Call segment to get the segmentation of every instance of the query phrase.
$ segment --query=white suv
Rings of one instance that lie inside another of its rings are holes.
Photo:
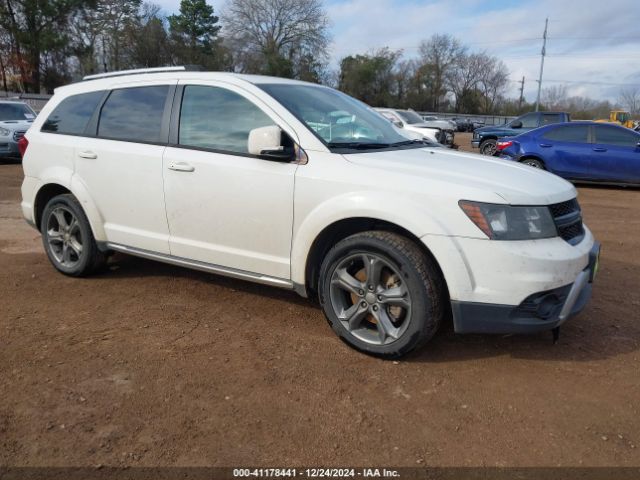
[[[360,102],[328,87],[276,78],[190,71],[175,69],[121,72],[59,88],[28,131],[24,141],[22,207],[25,219],[42,233],[44,247],[53,266],[66,275],[84,276],[101,267],[112,250],[294,290],[304,296],[317,297],[336,335],[359,350],[386,358],[403,355],[431,338],[445,318],[452,317],[456,332],[530,332],[553,329],[583,308],[589,298],[599,248],[589,230],[583,224],[573,185],[552,174],[510,162],[433,147],[402,137],[391,123]]]

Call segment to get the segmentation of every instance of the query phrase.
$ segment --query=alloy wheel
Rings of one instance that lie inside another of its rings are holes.
[[[52,210],[47,220],[46,238],[49,249],[55,260],[62,266],[66,268],[73,268],[81,261],[83,249],[83,241],[82,234],[78,220],[71,210],[63,206],[58,205]]]
[[[355,337],[367,343],[377,345],[385,345],[393,342],[402,336],[408,327],[411,316],[411,298],[408,290],[396,268],[382,256],[371,253],[358,253],[347,257],[340,262],[332,273],[330,285],[331,306],[342,325]]]

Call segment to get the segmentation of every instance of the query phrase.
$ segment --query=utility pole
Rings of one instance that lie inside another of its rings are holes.
[[[543,37],[543,45],[541,53],[541,61],[539,78],[538,83],[538,88],[536,104],[535,111],[539,111],[540,96],[541,92],[542,77],[543,75],[544,61],[546,53],[547,30],[548,28],[548,17],[545,21],[545,27]]]
[[[524,75],[522,78],[520,92],[519,103],[518,110],[520,113],[521,106],[522,108],[523,98],[523,94],[525,79]]]

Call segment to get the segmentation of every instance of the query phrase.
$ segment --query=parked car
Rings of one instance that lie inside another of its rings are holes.
[[[16,101],[3,101],[0,101],[0,160],[5,159],[20,159],[20,153],[18,147],[18,142],[24,135],[36,117],[36,113],[24,102]]]
[[[472,147],[480,149],[480,153],[491,156],[497,154],[496,143],[499,138],[515,136],[538,127],[550,124],[570,121],[570,114],[563,112],[533,112],[522,115],[508,123],[498,126],[487,126],[475,129],[471,143]]]
[[[399,133],[408,138],[413,139],[421,139],[432,142],[440,143],[440,139],[445,136],[441,134],[441,130],[436,128],[432,128],[422,125],[413,126],[406,123],[396,114],[390,111],[379,109],[375,109],[378,113],[388,120],[397,129]]]
[[[584,307],[590,296],[599,248],[588,228],[583,224],[574,186],[562,179],[540,170],[441,148],[432,148],[399,135],[392,124],[355,99],[325,86],[279,78],[207,72],[190,72],[175,67],[98,75],[57,90],[23,139],[22,211],[27,221],[41,232],[46,255],[57,270],[69,276],[83,276],[99,270],[114,251],[283,288],[317,298],[334,332],[353,348],[382,357],[398,357],[429,341],[451,311],[456,332],[526,333],[556,328]],[[248,319],[236,329],[255,330],[260,327]]]
[[[445,119],[438,118],[437,116],[430,115],[426,115],[421,117],[425,124],[433,128],[437,128],[445,132],[448,139],[450,136],[450,143],[448,144],[453,144],[456,125],[449,120]],[[409,116],[418,115],[417,113],[412,110],[402,111],[407,113],[404,113],[405,118],[409,118]]]
[[[624,127],[608,124],[582,121],[546,126],[511,138],[498,140],[497,147],[501,158],[517,161],[540,169],[544,169],[569,180],[640,185],[640,134]]]
[[[401,128],[419,133],[422,133],[438,142],[447,146],[452,146],[454,142],[454,134],[453,129],[448,122],[440,121],[425,121],[422,117],[412,110],[406,110],[383,108],[377,108],[376,110],[391,121],[399,128]]]

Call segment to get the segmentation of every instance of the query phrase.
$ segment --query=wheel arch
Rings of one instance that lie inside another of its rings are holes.
[[[423,253],[433,261],[442,279],[445,292],[449,298],[448,288],[445,276],[438,261],[430,250],[418,236],[409,230],[391,221],[370,217],[350,217],[334,221],[319,232],[314,239],[309,250],[304,263],[304,284],[302,293],[306,296],[312,298],[316,297],[320,270],[323,259],[332,247],[342,240],[352,235],[367,231],[384,231],[396,233],[405,237],[414,242]]]
[[[102,217],[83,183],[72,177],[70,186],[63,182],[57,181],[49,181],[44,183],[38,189],[35,195],[33,208],[34,220],[35,226],[40,230],[44,209],[47,203],[53,198],[58,195],[65,194],[72,194],[80,203],[89,221],[94,236],[97,241],[106,241],[106,236],[104,231]]]

